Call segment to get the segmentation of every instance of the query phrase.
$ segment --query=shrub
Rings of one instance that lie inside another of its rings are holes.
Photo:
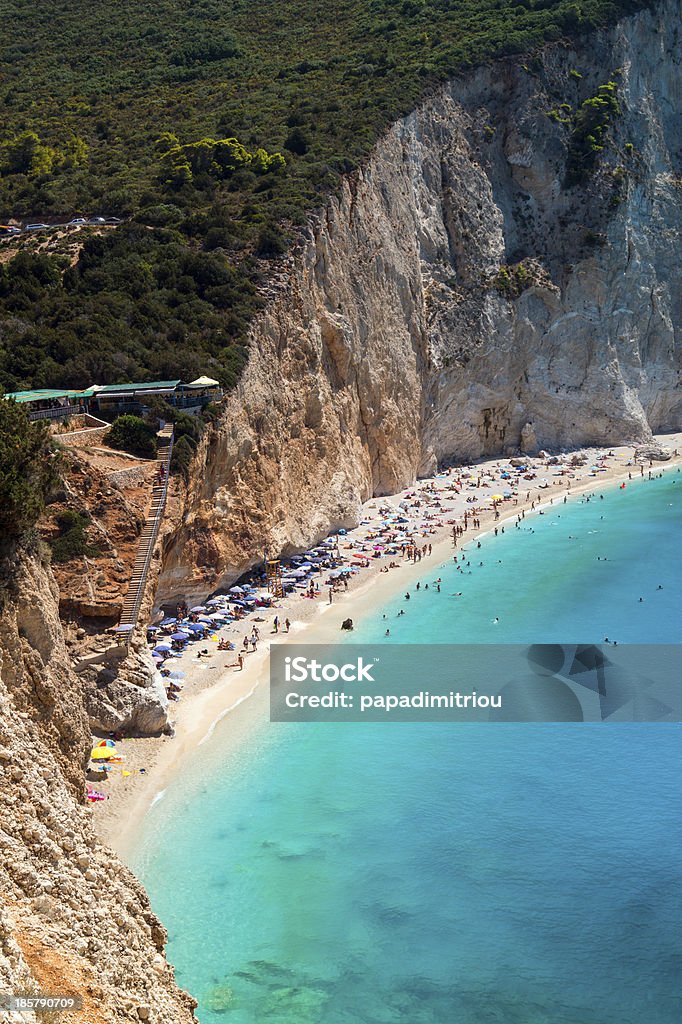
[[[52,561],[59,564],[67,562],[77,557],[87,556],[94,557],[100,553],[98,548],[89,544],[86,531],[90,519],[88,515],[68,508],[58,516],[56,521],[60,531],[60,535],[51,542],[52,556]]]
[[[188,479],[190,466],[196,449],[196,443],[192,441],[189,436],[185,435],[179,438],[174,444],[171,460],[170,469],[171,473],[177,473],[185,479]]]
[[[491,282],[493,287],[502,295],[510,300],[516,299],[528,288],[536,283],[537,276],[532,267],[527,266],[522,262],[510,265],[503,264]]]
[[[118,417],[114,422],[111,428],[104,437],[105,444],[112,448],[125,451],[146,458],[155,458],[157,453],[156,434],[155,428],[139,416],[126,414]]]
[[[575,116],[573,130],[570,141],[567,162],[566,184],[570,186],[582,182],[593,169],[599,155],[605,147],[607,134],[613,118],[621,113],[617,97],[617,84],[612,80],[599,87],[596,95],[585,100],[579,108]]]

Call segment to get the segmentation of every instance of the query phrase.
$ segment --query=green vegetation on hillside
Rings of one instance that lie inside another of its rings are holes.
[[[100,554],[100,550],[88,542],[87,529],[90,523],[89,514],[71,509],[66,509],[57,516],[56,522],[60,532],[50,543],[52,554],[52,561],[56,563],[66,563],[77,557],[96,557]]]
[[[617,98],[617,83],[611,80],[599,87],[596,95],[588,98],[581,104],[573,120],[573,129],[571,134],[567,164],[567,184],[571,185],[581,182],[593,168],[599,154],[604,148],[607,133],[613,118],[620,114],[620,108]]]
[[[155,458],[157,453],[156,429],[139,416],[128,414],[119,416],[115,419],[111,428],[104,436],[104,443],[115,449],[125,451],[143,458]]]
[[[267,261],[284,253],[311,210],[366,156],[380,132],[438,82],[458,71],[497,55],[514,54],[606,22],[643,5],[646,0],[323,0],[261,0],[161,0],[150,6],[131,0],[108,3],[3,0],[4,25],[12,26],[0,42],[0,223],[12,217],[40,220],[102,213],[133,218],[122,228],[88,240],[78,265],[65,269],[54,256],[21,254],[0,272],[0,382],[10,389],[51,384],[81,386],[118,380],[209,373],[230,387],[244,363],[246,327],[259,305],[258,287],[268,270]]]
[[[57,453],[51,444],[49,428],[45,422],[30,422],[24,409],[13,401],[6,400],[0,389],[0,552],[7,550],[13,543],[21,540],[34,525],[42,511],[46,495],[57,479]]]

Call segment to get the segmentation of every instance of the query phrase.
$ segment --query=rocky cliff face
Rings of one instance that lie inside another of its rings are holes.
[[[58,593],[52,574],[36,557],[25,556],[2,566],[2,579],[10,581],[0,600],[0,992],[78,994],[84,999],[81,1012],[58,1015],[63,1024],[104,1024],[146,1020],[160,1024],[183,1024],[192,1020],[194,1002],[177,988],[163,953],[166,936],[139,882],[95,836],[89,811],[81,804],[90,739],[81,683],[72,673],[58,615]],[[20,1015],[25,1024],[38,1020],[33,1014]]]
[[[679,0],[670,0],[585,40],[574,50],[558,44],[532,60],[503,63],[453,82],[387,133],[364,169],[346,183],[311,228],[306,242],[284,268],[275,295],[253,331],[250,364],[216,431],[206,440],[193,476],[183,527],[167,552],[159,596],[201,594],[236,577],[269,550],[286,552],[306,545],[330,528],[355,521],[359,501],[399,489],[443,462],[511,451],[646,439],[652,431],[682,426],[679,329],[682,298],[673,283],[681,247]],[[575,113],[608,80],[616,81],[620,113],[613,116],[606,146],[583,183],[567,187],[567,174],[576,151]]]

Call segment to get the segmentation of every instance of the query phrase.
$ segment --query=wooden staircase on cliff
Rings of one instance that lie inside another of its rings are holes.
[[[127,593],[124,601],[119,624],[117,630],[123,643],[128,643],[137,624],[141,605],[145,590],[151,561],[166,503],[170,466],[173,444],[173,424],[162,427],[157,436],[157,472],[153,488],[151,505],[140,537],[138,549]]]

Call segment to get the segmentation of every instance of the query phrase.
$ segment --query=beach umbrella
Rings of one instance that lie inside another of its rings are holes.
[[[171,650],[171,645],[165,642],[163,643],[157,644],[155,648],[154,647],[154,652],[167,652]]]
[[[201,624],[197,623],[189,623],[187,628],[195,632],[204,632],[205,626]]]
[[[92,760],[108,760],[119,756],[115,747],[95,747],[91,752],[90,756]]]
[[[175,641],[184,641],[189,639],[189,634],[183,631],[171,634],[171,639]]]
[[[244,592],[241,586],[234,586],[228,591],[231,593],[236,593],[240,594]]]
[[[494,502],[503,500],[503,495],[497,494],[491,496],[491,500]]]
[[[205,606],[196,606],[190,609],[191,614],[192,613],[196,613],[203,612],[207,611]]]
[[[199,622],[210,623],[212,618],[206,615],[200,615],[198,616],[198,620]]]
[[[217,605],[221,603],[221,599],[217,598],[212,598],[206,601],[206,606],[212,606]]]

